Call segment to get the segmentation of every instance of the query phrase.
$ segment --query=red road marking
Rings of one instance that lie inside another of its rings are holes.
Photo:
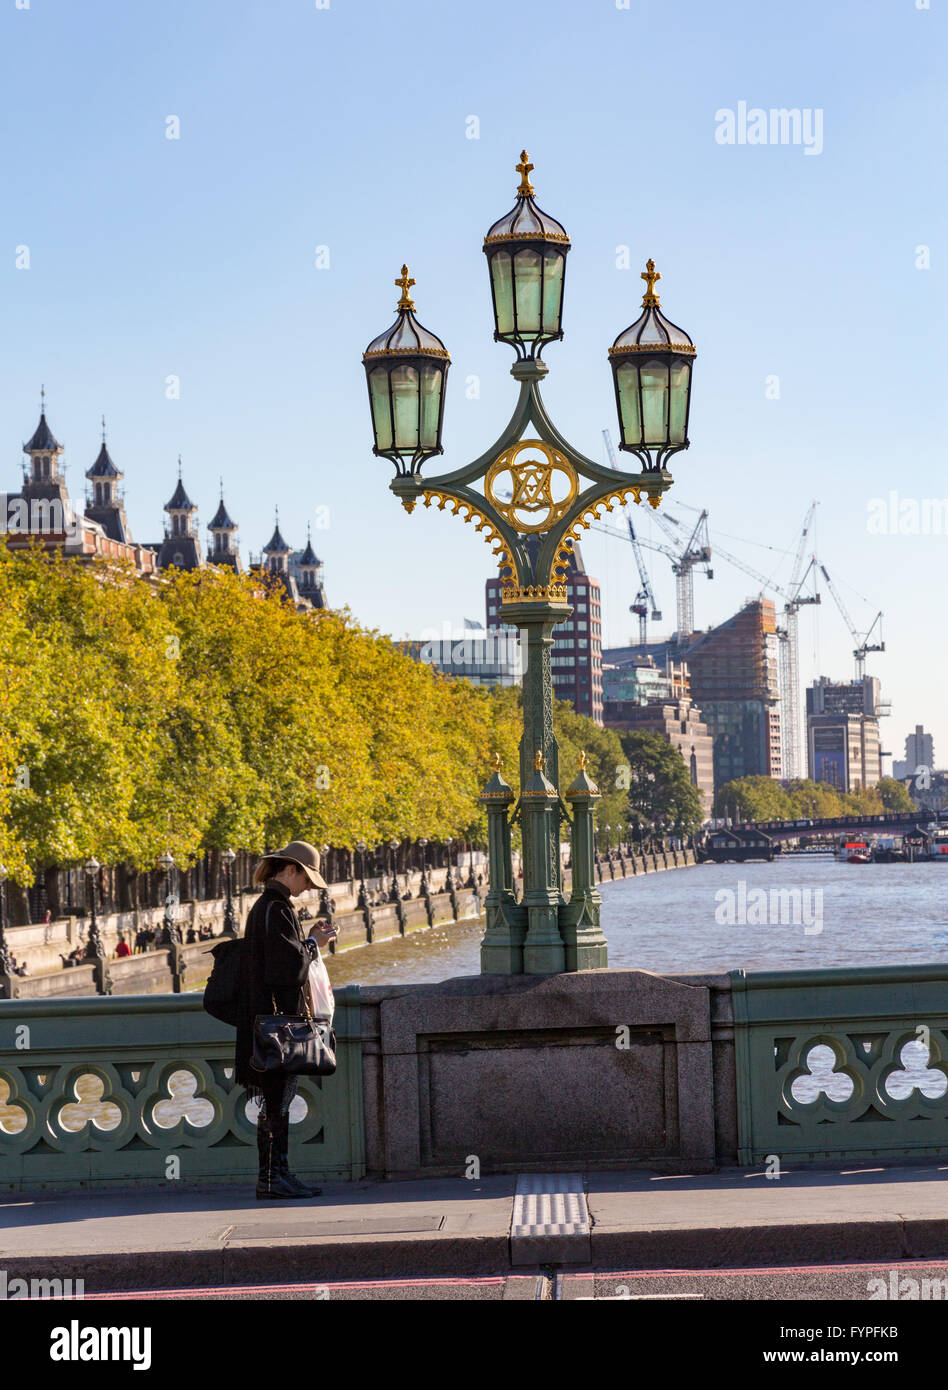
[[[122,1299],[163,1298],[183,1298],[206,1294],[210,1295],[268,1293],[322,1289],[373,1288],[386,1288],[423,1286],[442,1286],[495,1285],[504,1283],[509,1276],[497,1276],[461,1278],[423,1278],[369,1281],[365,1280],[308,1282],[246,1286],[219,1286],[166,1290],[143,1290],[85,1294],[82,1301]],[[536,1278],[532,1276],[513,1276]]]
[[[85,1294],[83,1301],[156,1298],[161,1299],[192,1298],[201,1295],[211,1295],[298,1292],[320,1289],[380,1289],[384,1288],[489,1286],[503,1284],[509,1277],[534,1279],[537,1275],[512,1275],[442,1278],[421,1277],[393,1280],[369,1280],[306,1282],[241,1286],[216,1286],[197,1288],[121,1291]],[[665,1278],[671,1279],[802,1274],[824,1271],[948,1268],[948,1260],[929,1259],[910,1261],[886,1261],[720,1269],[668,1269],[625,1271],[560,1271],[563,1277],[605,1280]]]
[[[928,1259],[911,1261],[898,1260],[848,1263],[844,1264],[812,1264],[804,1266],[785,1266],[694,1270],[686,1269],[678,1270],[674,1269],[623,1271],[596,1271],[592,1273],[565,1272],[568,1277],[621,1278],[646,1278],[733,1277],[737,1276],[809,1273],[818,1270],[848,1270],[929,1268],[934,1267],[948,1268],[948,1259]]]

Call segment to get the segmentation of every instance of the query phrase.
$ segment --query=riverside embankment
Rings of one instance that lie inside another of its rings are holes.
[[[213,940],[188,942],[188,934],[204,929],[220,940],[226,904],[222,898],[177,904],[172,911],[183,945],[148,950],[119,960],[114,956],[120,935],[132,943],[141,928],[159,930],[163,922],[164,908],[99,915],[98,928],[107,959],[104,972],[86,962],[63,969],[63,955],[88,940],[88,918],[72,917],[45,924],[7,928],[7,940],[14,958],[28,966],[28,976],[11,978],[11,997],[46,998],[102,993],[139,994],[201,990],[210,971]],[[329,961],[334,980],[350,970],[339,964],[353,952],[363,959],[363,948],[372,946],[370,971],[374,980],[386,980],[386,966],[391,959],[394,979],[403,980],[398,947],[411,943],[404,960],[430,954],[428,979],[444,978],[437,961],[446,944],[467,946],[467,936],[455,943],[455,932],[471,931],[479,944],[484,929],[480,910],[487,884],[470,882],[470,873],[461,868],[449,876],[445,868],[428,872],[428,891],[423,893],[420,873],[398,875],[399,899],[390,898],[391,880],[366,879],[365,905],[359,906],[359,883],[348,882],[330,885],[338,936]],[[670,851],[602,860],[598,870],[604,885],[629,875],[637,877],[694,863],[692,851]],[[235,913],[241,927],[258,894],[245,891],[235,895]],[[319,894],[300,902],[314,917],[319,911]],[[352,979],[365,979],[365,966],[352,968]],[[564,891],[569,891],[571,874],[564,869]],[[483,865],[473,865],[475,881],[483,872]],[[477,973],[480,963],[475,949],[472,970]]]

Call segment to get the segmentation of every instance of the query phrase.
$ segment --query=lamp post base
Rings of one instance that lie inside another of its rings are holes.
[[[543,974],[562,973],[566,969],[565,948],[559,925],[559,908],[557,903],[546,905],[528,905],[529,928],[523,951],[523,974]]]

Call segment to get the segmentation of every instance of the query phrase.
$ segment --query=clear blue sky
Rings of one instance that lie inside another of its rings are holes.
[[[869,535],[869,499],[948,496],[945,462],[945,1],[921,11],[914,0],[797,0],[792,3],[690,0],[479,0],[479,4],[369,0],[168,0],[153,6],[120,0],[2,0],[0,47],[3,171],[0,429],[6,460],[2,485],[14,490],[44,381],[51,426],[64,444],[73,494],[96,453],[103,411],[137,539],[157,538],[181,451],[185,482],[206,524],[216,505],[219,474],[246,553],[268,540],[276,503],[287,540],[301,545],[307,520],[328,507],[329,528],[313,531],[332,603],[396,637],[483,615],[483,583],[494,567],[484,540],[445,514],[405,513],[386,488],[391,465],[373,458],[361,351],[394,317],[397,268],[409,261],[419,316],[451,349],[443,463],[454,468],[495,438],[514,403],[509,350],[493,343],[483,232],[512,205],[519,149],[529,148],[538,200],[571,234],[562,343],[549,347],[547,401],[564,434],[599,459],[602,428],[616,429],[607,347],[638,312],[644,259],[657,260],[663,307],[698,343],[689,451],[675,460],[676,498],[711,510],[712,537],[768,573],[778,556],[733,536],[790,549],[810,498],[819,498],[818,549],[860,626],[882,607],[887,651],[869,660],[894,708],[883,741],[897,756],[916,721],[935,731],[937,763],[948,764],[948,660],[941,637],[948,536]],[[739,106],[821,110],[824,148],[716,143],[716,113]],[[599,536],[584,545],[587,567],[603,582],[606,643],[626,642],[637,579],[629,547]],[[803,672],[850,678],[852,643],[827,594],[822,608],[801,614]],[[724,619],[756,586],[720,561],[713,582],[696,578],[697,625]],[[675,613],[671,566],[655,556],[652,578],[666,614]],[[164,398],[167,375],[181,377],[180,401]],[[629,246],[632,269],[616,269],[616,247]],[[16,269],[16,247],[29,246],[30,270]],[[930,269],[916,269],[917,246],[930,246]],[[180,140],[165,138],[167,117],[180,117]],[[330,268],[315,269],[316,246],[329,247]],[[780,400],[766,399],[767,377],[779,377]],[[479,400],[465,392],[468,376],[480,378]]]

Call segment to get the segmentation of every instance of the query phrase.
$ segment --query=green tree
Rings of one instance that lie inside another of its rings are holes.
[[[822,819],[837,817],[843,814],[843,807],[839,794],[828,783],[818,783],[810,779],[796,779],[789,782],[787,791],[791,802],[792,818],[797,819],[803,818]]]
[[[666,829],[682,834],[692,833],[702,822],[702,808],[700,794],[691,781],[688,769],[680,751],[656,732],[630,731],[619,735],[628,770],[627,810],[636,833],[661,821]]]
[[[886,812],[912,812],[915,808],[906,786],[901,782],[893,778],[884,777],[880,779],[876,786]]]
[[[721,816],[733,816],[740,820],[765,821],[796,818],[792,799],[776,780],[762,775],[755,775],[733,780],[721,786],[716,798],[716,815]]]

